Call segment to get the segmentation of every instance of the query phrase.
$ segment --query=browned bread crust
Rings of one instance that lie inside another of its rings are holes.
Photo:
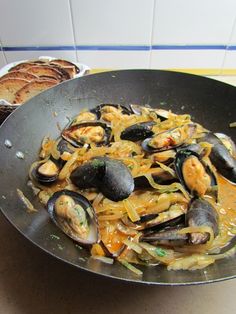
[[[67,66],[72,67],[70,66],[74,67],[75,72],[76,74],[80,72],[80,69],[73,63],[69,61],[61,59],[56,59],[54,60],[53,60],[49,63],[52,64],[56,64],[61,66],[62,67],[69,67]]]
[[[13,103],[13,100],[14,102],[16,92],[20,90],[22,88],[30,82],[24,79],[14,78],[6,78],[8,79],[1,80],[0,83],[0,99],[4,99],[8,101],[9,103]]]
[[[21,104],[25,102],[31,98],[37,95],[43,91],[47,89],[56,85],[58,83],[51,80],[36,80],[38,81],[33,81],[29,83],[22,88],[17,92],[13,101],[14,104],[18,103],[22,103]]]
[[[31,81],[37,79],[38,77],[32,74],[26,72],[20,71],[13,71],[6,73],[6,74],[1,77],[0,76],[0,81],[8,78],[13,78],[24,79],[28,81]]]
[[[63,79],[63,74],[56,69],[49,66],[44,66],[37,65],[39,66],[33,66],[27,69],[27,73],[30,73],[35,75],[39,77],[44,76],[50,76],[60,81],[64,80]]]
[[[25,71],[29,68],[35,65],[33,62],[24,62],[19,64],[15,66],[14,66],[8,70],[10,71],[8,72],[15,71]]]

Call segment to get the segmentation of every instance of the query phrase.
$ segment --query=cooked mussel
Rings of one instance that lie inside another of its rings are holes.
[[[119,104],[101,104],[90,110],[91,113],[96,115],[97,119],[99,120],[99,119],[109,122],[114,118],[114,115],[121,113],[127,115],[133,114],[132,113],[132,111],[130,107],[125,105]]]
[[[154,244],[160,244],[170,246],[172,245],[177,246],[187,243],[188,237],[186,234],[182,234],[178,232],[183,228],[184,228],[184,224],[179,226],[175,227],[168,227],[162,230],[158,231],[154,231],[146,233],[145,233],[141,236],[139,240],[141,241],[148,242],[154,242]]]
[[[55,163],[57,164],[59,168],[62,168],[66,161],[75,150],[75,147],[74,147],[67,141],[62,138],[59,138],[56,142],[53,149],[51,151],[50,159]]]
[[[95,188],[98,186],[104,175],[106,170],[105,168],[106,164],[105,163],[107,159],[107,158],[103,157],[99,157],[91,160],[85,163],[73,170],[70,176],[70,178],[73,184],[75,184],[78,188],[82,189]]]
[[[108,158],[109,157],[96,157],[79,167],[74,170],[70,176],[71,180],[74,184],[80,188],[96,187],[104,196],[113,201],[119,201],[124,199],[128,197],[132,192],[134,188],[134,181],[132,176],[128,168],[125,164],[120,161]]]
[[[216,180],[213,174],[207,166],[203,164],[201,160],[199,155],[193,151],[183,149],[179,151],[176,155],[175,162],[174,162],[176,173],[180,181],[192,195],[197,196],[201,196],[205,195],[208,190],[210,190],[211,186],[216,186]]]
[[[106,145],[109,143],[111,134],[111,129],[105,123],[97,121],[92,121],[88,122],[84,122],[77,124],[75,124],[66,129],[63,130],[62,135],[63,138],[74,146],[76,147],[80,147],[84,145],[85,144],[91,144],[93,143],[97,145]]]
[[[56,181],[58,177],[60,169],[58,164],[54,161],[50,159],[46,160],[48,161],[43,161],[35,162],[32,166],[30,170],[30,177],[31,177],[36,181],[43,184],[50,184]]]
[[[143,140],[148,137],[152,136],[154,134],[152,130],[153,125],[155,125],[155,122],[151,121],[147,122],[144,122],[135,124],[128,127],[126,129],[122,131],[121,136],[120,136],[122,140],[138,141]]]
[[[150,173],[151,176],[155,183],[165,185],[170,184],[177,181],[178,180],[174,177],[168,172],[160,168],[152,168],[152,173]],[[134,178],[135,189],[144,188],[152,188],[152,186],[147,178],[148,177],[141,175],[143,176],[138,176]]]
[[[189,227],[199,227],[206,226],[212,228],[214,235],[214,237],[216,237],[219,231],[218,222],[218,215],[216,211],[212,205],[207,201],[202,199],[195,199],[191,204],[186,215],[186,222]],[[208,241],[210,236],[208,232],[192,232],[190,235],[190,242],[193,244],[202,244],[207,242]]]
[[[48,201],[47,205],[47,209],[50,216],[53,221],[64,233],[77,242],[86,245],[90,245],[97,242],[99,237],[98,234],[98,228],[96,215],[92,206],[86,198],[80,194],[72,191],[67,190],[63,190],[54,193]]]
[[[185,124],[185,125],[171,129],[170,130],[155,134],[154,135],[153,137],[145,139],[142,143],[142,148],[146,151],[150,153],[154,152],[158,152],[175,148],[182,145],[193,136],[194,132],[196,128],[196,125],[192,124]]]
[[[211,144],[212,144],[211,152],[209,157],[212,163],[216,168],[220,174],[230,181],[234,183],[236,183],[236,159],[231,155],[229,151],[217,136],[212,133],[208,133],[203,137],[199,139],[199,142],[207,142]]]
[[[78,115],[73,118],[71,125],[76,125],[82,122],[94,121],[98,119],[97,118],[96,114],[89,111],[85,111],[78,114]]]

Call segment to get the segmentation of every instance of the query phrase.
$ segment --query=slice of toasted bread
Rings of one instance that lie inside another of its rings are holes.
[[[15,98],[13,101],[13,103],[17,104],[18,103],[23,103],[47,89],[51,87],[56,85],[57,83],[53,81],[49,80],[36,80],[38,81],[33,81],[29,83],[22,88],[16,93]]]
[[[27,73],[30,73],[35,75],[39,77],[44,76],[49,76],[54,78],[60,81],[64,80],[63,79],[63,74],[60,72],[58,70],[46,65],[36,65],[38,66],[33,66],[27,69]]]
[[[49,65],[51,67],[61,73],[62,77],[62,81],[67,80],[71,78],[67,71],[64,71],[66,70],[62,67],[58,65],[51,65],[53,64]]]
[[[47,75],[38,77],[38,80],[50,80],[57,83],[58,85],[61,81],[57,79],[56,78],[51,76],[45,76]]]
[[[24,63],[16,64],[18,65],[11,67],[13,68],[10,68],[8,72],[15,71],[25,71],[29,68],[35,65],[33,62],[22,62]]]
[[[6,73],[6,74],[1,77],[0,76],[0,81],[8,78],[13,78],[24,79],[30,82],[30,81],[35,80],[38,78],[38,77],[32,74],[26,72],[20,71],[13,71]]]
[[[8,101],[9,103],[13,103],[13,100],[14,102],[16,92],[20,90],[22,88],[30,82],[24,79],[12,78],[8,78],[4,80],[1,80],[0,83],[0,99],[4,99]]]
[[[74,78],[74,77],[76,74],[75,68],[71,66],[67,66],[62,68],[69,74],[70,78]]]
[[[75,72],[76,74],[80,72],[80,69],[73,63],[69,61],[61,59],[56,59],[54,60],[53,60],[49,63],[52,64],[56,64],[62,66],[60,67],[64,67],[73,66],[75,70]]]

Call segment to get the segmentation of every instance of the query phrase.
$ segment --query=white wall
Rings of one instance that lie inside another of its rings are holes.
[[[221,73],[225,69],[236,69],[236,0],[230,0],[93,0],[0,0],[0,66],[13,61],[32,58],[42,55],[54,56],[84,63],[93,68],[168,68],[181,69],[185,68],[206,69],[216,69],[217,73]]]

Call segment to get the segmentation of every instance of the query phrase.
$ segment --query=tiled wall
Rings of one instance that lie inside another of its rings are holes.
[[[0,0],[0,66],[13,61],[32,58],[42,55],[46,55],[64,58],[86,64],[93,68],[147,68],[202,69],[219,74],[227,70],[236,73],[236,0],[114,0],[42,0],[38,1],[28,0]]]

